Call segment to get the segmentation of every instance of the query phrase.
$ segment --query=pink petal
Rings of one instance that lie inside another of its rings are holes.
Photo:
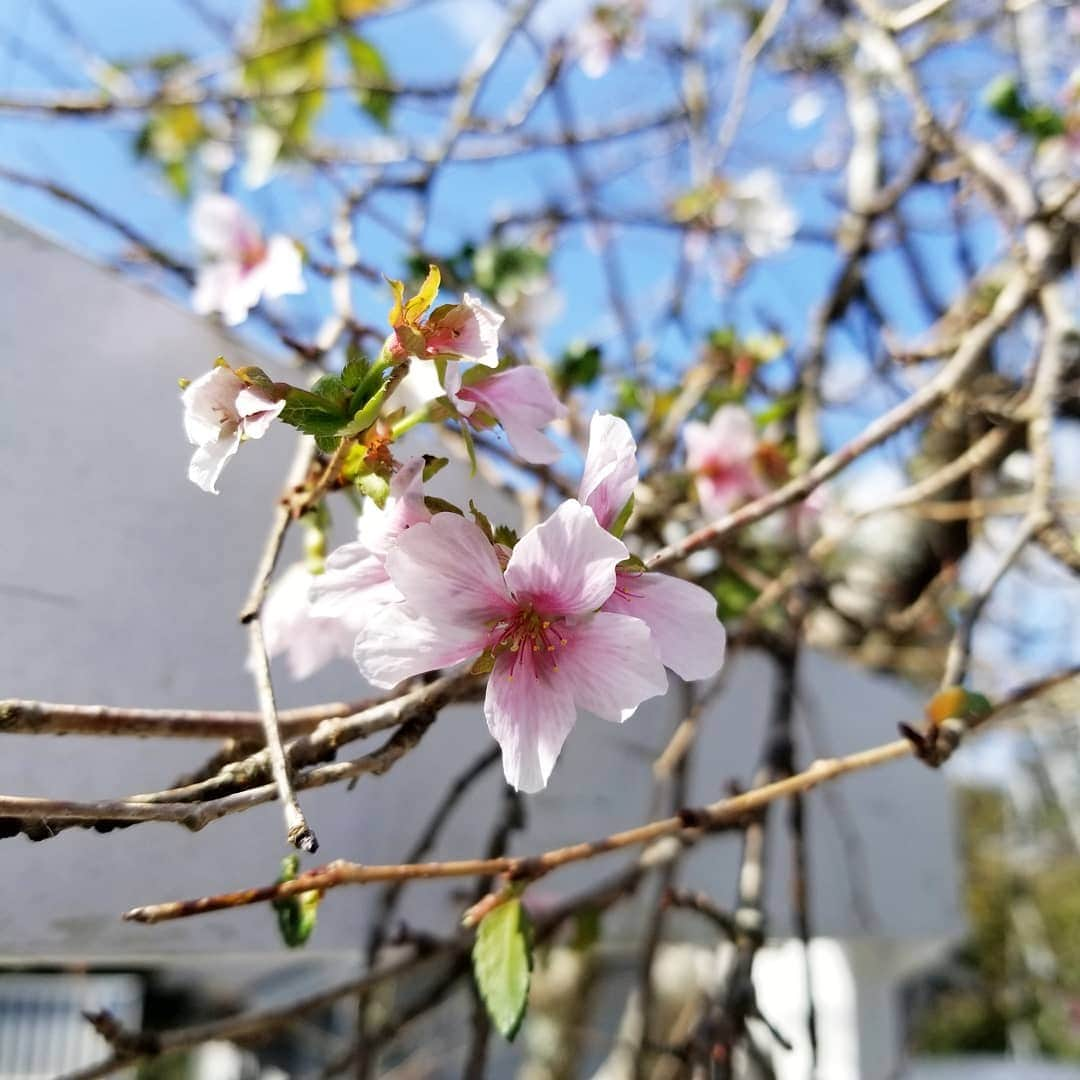
[[[273,658],[283,654],[292,679],[300,681],[309,677],[335,658],[351,656],[356,633],[355,625],[345,619],[322,616],[313,606],[310,593],[318,577],[311,575],[303,564],[296,563],[289,567],[268,593],[262,612],[262,623],[268,655]]]
[[[448,360],[443,384],[446,394],[461,416],[469,417],[474,413],[476,406],[475,401],[459,396],[463,385],[461,363]]]
[[[453,352],[464,358],[491,367],[498,367],[498,336],[504,317],[486,306],[478,299],[465,292],[462,302],[458,307],[461,312],[460,323],[461,335]]]
[[[564,742],[577,719],[574,703],[565,682],[549,678],[550,670],[543,661],[536,663],[532,653],[526,652],[515,662],[509,653],[500,656],[490,676],[485,698],[484,710],[490,732],[501,746],[505,778],[513,788],[529,793],[539,791],[546,785]]]
[[[384,556],[403,531],[414,525],[429,521],[432,516],[424,501],[423,480],[424,458],[416,457],[406,461],[391,479],[388,497],[382,510],[371,500],[366,501],[357,524],[357,539],[373,554]]]
[[[591,420],[587,455],[579,488],[579,499],[593,509],[599,523],[608,529],[614,522],[633,493],[638,479],[638,467],[636,459],[636,445],[629,427],[623,419],[608,414],[594,413]]]
[[[686,680],[704,679],[716,674],[724,663],[726,632],[716,615],[716,601],[708,591],[690,582],[661,573],[627,574],[619,573],[615,591],[604,606],[604,611],[633,616],[647,625],[651,634],[653,648],[662,663]]]
[[[246,385],[236,396],[236,408],[242,419],[242,430],[245,437],[252,439],[261,438],[269,429],[274,419],[281,413],[285,406],[285,399],[275,400],[256,387]]]
[[[314,604],[319,614],[332,617],[358,613],[363,609],[401,601],[401,595],[392,583],[386,570],[384,557],[373,555],[362,543],[351,543],[338,548],[327,557],[325,571],[314,579],[311,591]]]
[[[495,551],[479,527],[456,514],[447,512],[434,515],[430,522],[417,524],[403,533],[388,554],[386,564],[391,579],[417,614],[444,623],[475,627],[512,611],[512,605]]]
[[[716,517],[723,515],[744,499],[754,497],[764,491],[763,486],[748,464],[736,464],[710,475],[698,475],[696,482],[697,494],[704,510],[709,516]]]
[[[464,388],[460,393],[461,398],[478,404],[492,415],[503,428],[512,447],[526,461],[537,464],[550,464],[560,457],[560,449],[540,430],[552,422],[566,415],[567,409],[556,397],[545,374],[535,367],[519,366],[497,374],[473,386]]]
[[[245,273],[240,262],[222,261],[200,267],[192,302],[194,310],[200,314],[220,313],[224,322],[231,326],[240,325],[246,318],[248,313],[259,301],[261,294],[260,274],[254,273]]]
[[[479,655],[485,648],[486,632],[480,628],[433,622],[414,613],[402,602],[369,610],[362,621],[355,642],[353,656],[364,678],[376,687],[391,688],[404,679],[429,671],[450,666]]]
[[[649,629],[641,620],[605,610],[582,620],[580,624],[565,629],[568,645],[558,650],[558,678],[568,686],[577,705],[604,719],[619,722],[643,701],[665,693],[667,689],[667,676],[653,648]]]
[[[193,207],[190,224],[194,239],[203,252],[215,258],[242,262],[246,253],[255,250],[261,243],[260,231],[257,224],[236,200],[219,193],[213,193],[200,196]]]
[[[592,510],[573,500],[566,500],[547,521],[530,530],[514,548],[506,569],[506,583],[518,604],[530,604],[547,616],[563,616],[581,614],[597,609],[608,599],[615,586],[615,565],[629,556],[625,546],[598,525]]]

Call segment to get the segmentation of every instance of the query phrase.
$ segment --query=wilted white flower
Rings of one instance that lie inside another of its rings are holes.
[[[222,364],[189,384],[182,394],[185,431],[189,440],[196,448],[189,465],[188,478],[206,492],[218,494],[217,481],[227,460],[236,453],[242,440],[261,438],[285,406],[284,400],[276,401],[261,390],[245,383],[229,368]]]

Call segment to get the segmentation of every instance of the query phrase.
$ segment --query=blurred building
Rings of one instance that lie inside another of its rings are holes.
[[[0,221],[0,334],[6,359],[0,401],[0,462],[7,524],[0,534],[0,691],[6,697],[143,706],[252,708],[255,699],[243,666],[245,638],[236,620],[290,456],[292,433],[282,430],[240,449],[214,498],[190,485],[175,379],[199,375],[222,353],[234,363],[258,361],[249,351],[205,321],[9,221]],[[285,850],[279,807],[273,804],[219,821],[196,835],[169,824],[147,824],[107,834],[72,828],[35,844],[20,836],[2,840],[8,899],[1,916],[0,958],[9,970],[133,972],[138,982],[86,982],[93,974],[35,984],[13,974],[0,979],[0,1045],[10,1037],[13,1001],[66,1001],[89,984],[99,996],[122,987],[128,1016],[155,1025],[283,1000],[361,969],[375,890],[339,889],[323,903],[315,936],[302,954],[284,949],[270,911],[259,908],[149,926],[121,922],[119,914],[136,904],[211,893],[272,880]],[[913,761],[845,778],[807,797],[811,944],[809,966],[790,917],[792,848],[782,813],[774,815],[766,890],[769,938],[756,966],[760,1001],[795,1049],[775,1056],[780,1078],[808,1076],[807,969],[815,1005],[821,1080],[894,1076],[900,1057],[898,986],[962,933],[949,794],[941,778]],[[673,696],[648,704],[621,729],[584,717],[570,738],[548,791],[526,800],[527,820],[512,849],[525,854],[634,825],[650,815],[650,765],[680,719]],[[383,778],[303,793],[301,801],[322,842],[318,860],[399,861],[453,776],[491,745],[478,705],[448,708],[415,751]],[[161,789],[204,762],[216,747],[195,741],[32,737],[0,735],[0,792],[88,800]],[[799,761],[851,752],[894,737],[898,721],[919,716],[920,700],[904,686],[811,655],[802,666],[798,705]],[[775,672],[764,656],[740,655],[731,664],[727,690],[703,719],[686,801],[695,806],[720,797],[732,780],[749,783],[760,752]],[[632,1020],[625,1009],[646,904],[656,899],[650,888],[605,918],[596,991],[579,1023],[583,1067],[621,1076],[628,1063],[608,1054],[613,1029]],[[698,921],[673,912],[657,968],[658,994],[677,1004],[715,969],[714,944]],[[432,858],[474,855],[501,797],[503,781],[494,768],[472,789],[443,833]],[[731,903],[739,857],[738,839],[717,837],[687,856],[679,880]],[[310,1024],[274,1051],[276,1066],[291,1075],[348,1039],[349,1007]],[[400,914],[414,927],[445,934],[456,924],[463,902],[453,882],[411,885]],[[466,1037],[465,997],[420,1030],[433,1075],[457,1075]],[[276,671],[281,707],[363,697],[367,688],[345,662],[298,686]],[[553,901],[585,886],[619,865],[614,858],[571,867],[536,886],[537,902]],[[524,1047],[543,1055],[546,1008],[540,1000],[519,1043],[497,1055],[492,1075],[513,1075]],[[200,1077],[226,1077],[250,1067],[221,1047],[202,1051]],[[53,1064],[0,1053],[0,1077],[35,1076]],[[105,1045],[90,1034],[76,1054],[83,1065],[105,1055]],[[448,470],[434,487],[449,498],[462,490],[463,472]],[[494,520],[513,511],[494,491],[482,503]],[[559,976],[554,958],[537,985]]]

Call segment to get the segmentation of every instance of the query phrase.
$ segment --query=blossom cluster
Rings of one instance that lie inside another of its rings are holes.
[[[578,491],[519,539],[507,525],[496,528],[470,503],[471,514],[425,492],[429,462],[418,455],[397,461],[391,449],[417,423],[455,419],[464,435],[498,425],[521,460],[547,466],[563,455],[546,428],[567,414],[541,368],[503,365],[498,342],[503,317],[466,292],[459,302],[432,307],[442,281],[434,266],[416,294],[406,299],[403,283],[394,281],[389,334],[375,362],[355,358],[341,374],[324,376],[308,390],[273,382],[259,368],[232,369],[222,361],[183,390],[185,431],[195,447],[188,477],[202,489],[216,493],[221,470],[243,441],[261,438],[277,418],[316,438],[322,450],[353,448],[349,475],[368,496],[357,519],[355,540],[316,560],[290,567],[272,589],[262,614],[268,653],[284,656],[294,678],[305,678],[336,657],[352,655],[362,675],[374,686],[389,688],[423,673],[463,665],[487,678],[484,712],[489,730],[500,745],[507,782],[531,793],[544,788],[580,708],[616,723],[667,689],[667,668],[688,681],[711,677],[723,664],[726,637],[711,592],[681,578],[648,571],[621,539],[639,480],[636,443],[624,418],[594,413]],[[758,448],[750,416],[720,409],[709,427],[690,425],[687,434],[688,467],[696,476],[702,504],[711,512],[757,493],[760,484],[752,462]],[[218,201],[203,222],[204,243],[210,236],[206,220],[228,223],[249,256],[218,246],[218,260],[207,272],[219,285],[255,271],[268,290],[270,251],[247,220]],[[242,296],[220,294],[206,309],[234,315],[258,298],[251,282]]]

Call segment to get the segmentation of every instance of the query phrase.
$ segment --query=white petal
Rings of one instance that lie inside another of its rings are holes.
[[[264,261],[263,295],[271,299],[286,295],[303,294],[306,290],[306,284],[304,280],[302,258],[299,248],[291,239],[282,235],[275,235],[269,240]]]
[[[486,636],[485,632],[446,624],[436,624],[411,612],[403,602],[373,610],[358,631],[353,656],[363,676],[376,687],[391,688],[404,679],[476,657],[484,650]]]
[[[218,494],[217,481],[225,464],[238,450],[240,441],[240,432],[236,431],[213,442],[206,443],[196,448],[189,464],[188,478],[203,490],[209,493]]]
[[[516,664],[510,653],[499,658],[490,676],[485,698],[484,711],[490,732],[501,746],[504,771],[507,782],[516,789],[529,793],[539,791],[546,785],[563,744],[576,719],[574,703],[564,684],[552,681],[534,667],[531,653],[519,654]]]

